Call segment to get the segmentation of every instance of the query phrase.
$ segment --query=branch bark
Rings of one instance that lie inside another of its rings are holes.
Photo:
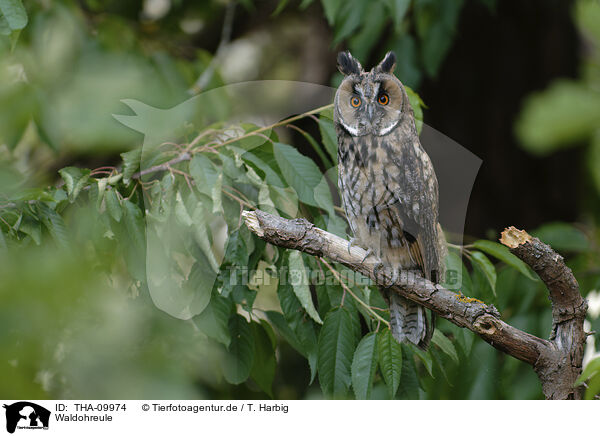
[[[378,285],[388,287],[401,295],[430,309],[438,315],[463,328],[468,328],[494,347],[533,366],[542,383],[543,391],[547,399],[580,398],[580,393],[574,389],[574,382],[580,372],[585,338],[583,323],[587,307],[579,292],[575,279],[560,257],[550,247],[531,237],[524,243],[518,243],[510,250],[534,269],[548,286],[553,304],[554,325],[553,336],[548,340],[542,339],[518,329],[501,320],[499,311],[492,305],[488,305],[478,300],[465,297],[405,270],[397,277],[392,277],[378,266],[378,260],[373,255],[365,258],[366,252],[360,247],[349,247],[348,241],[316,227],[304,219],[289,220],[257,210],[243,212],[247,227],[263,240],[278,246],[302,251],[313,256],[326,257],[370,278]],[[536,256],[542,254],[543,260]]]

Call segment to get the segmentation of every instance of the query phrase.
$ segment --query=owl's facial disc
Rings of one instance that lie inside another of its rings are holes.
[[[336,95],[336,113],[337,119],[347,132],[354,136],[361,136],[371,134],[379,136],[389,133],[397,126],[402,117],[401,109],[404,96],[396,78],[390,75],[373,71],[357,75],[347,76],[340,86]]]

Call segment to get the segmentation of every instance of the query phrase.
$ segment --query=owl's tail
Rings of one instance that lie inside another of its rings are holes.
[[[430,325],[427,319],[425,308],[393,292],[389,292],[388,297],[390,312],[390,326],[393,337],[400,343],[406,342],[410,342],[418,346],[423,349],[427,349],[434,330],[434,322],[433,313],[431,316],[432,320]]]

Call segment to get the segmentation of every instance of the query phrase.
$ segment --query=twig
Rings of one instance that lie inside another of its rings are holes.
[[[375,318],[379,321],[384,323],[385,325],[389,327],[389,322],[374,312],[370,305],[366,304],[364,301],[354,294],[347,284],[345,284],[340,275],[328,262],[321,258],[317,258],[320,262],[324,264],[332,273],[336,279],[340,284],[344,290],[344,291],[348,293],[360,304]]]

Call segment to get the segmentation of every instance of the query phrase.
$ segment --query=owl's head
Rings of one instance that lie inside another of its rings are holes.
[[[334,115],[335,119],[351,136],[361,136],[369,134],[380,136],[388,134],[397,127],[405,116],[412,115],[412,111],[402,83],[392,74],[396,64],[396,58],[394,52],[388,52],[382,61],[368,72],[364,71],[361,64],[347,51],[339,53],[337,59],[339,71],[345,76],[336,93]],[[407,117],[412,120],[412,116]]]

